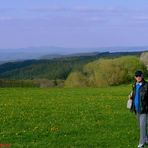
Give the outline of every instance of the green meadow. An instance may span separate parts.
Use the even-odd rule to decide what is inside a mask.
[[[115,86],[103,88],[52,88],[48,89],[42,88],[0,88],[0,143],[10,144],[12,148],[78,148],[123,148],[127,147],[132,148],[136,148],[138,144],[139,138],[139,130],[137,127],[135,115],[129,111],[126,107],[127,97],[131,88],[131,85],[123,85],[119,86]]]

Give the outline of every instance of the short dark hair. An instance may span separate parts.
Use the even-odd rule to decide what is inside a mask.
[[[135,76],[143,76],[143,72],[141,70],[137,70],[135,73]]]

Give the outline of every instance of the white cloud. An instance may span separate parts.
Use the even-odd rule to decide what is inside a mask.
[[[137,16],[133,18],[134,20],[139,21],[148,21],[148,16]]]
[[[97,8],[91,7],[86,7],[82,6],[84,7],[78,6],[80,7],[47,7],[33,8],[28,10],[31,11],[44,13],[51,12],[65,12],[63,11],[67,12],[68,10],[68,12],[83,13],[103,13],[101,12],[105,13],[103,12],[116,13],[122,13],[127,11],[127,9],[126,8],[116,7],[95,7]]]
[[[33,12],[47,13],[48,12],[57,12],[66,11],[70,11],[70,9],[69,8],[61,7],[40,7],[38,8],[34,8],[28,9],[28,11]]]
[[[0,13],[10,13],[16,10],[13,8],[0,8]]]
[[[0,21],[10,21],[15,19],[12,17],[2,17],[4,16],[0,17]]]
[[[61,6],[55,7],[50,7],[46,6],[48,7],[36,7],[28,9],[28,8],[21,9],[5,8],[4,9],[0,8],[0,12],[8,12],[10,12],[5,15],[2,13],[0,15],[0,21],[9,21],[14,20],[18,21],[22,20],[34,20],[53,21],[59,20],[68,21],[74,20],[75,21],[79,20],[79,21],[83,22],[87,21],[88,22],[106,22],[108,21],[118,23],[119,21],[119,24],[124,21],[137,21],[141,22],[148,21],[148,16],[144,16],[146,10],[140,10],[128,9],[124,7],[115,7],[111,6],[105,7],[99,6],[95,7],[91,7],[87,6],[88,7],[83,6],[71,7],[59,7]]]
[[[85,19],[86,21],[97,22],[106,22],[108,20],[103,17],[93,16],[92,17],[88,17]]]

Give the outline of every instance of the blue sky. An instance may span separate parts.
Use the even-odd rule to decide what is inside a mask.
[[[0,48],[20,48],[34,46],[36,47],[41,46],[51,46],[68,47],[75,48],[88,47],[86,48],[95,47],[122,46],[143,46],[148,45],[148,0],[12,0],[0,0]]]

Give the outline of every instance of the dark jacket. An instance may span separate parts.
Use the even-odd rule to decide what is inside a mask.
[[[139,114],[148,113],[148,81],[147,83],[144,79],[142,82],[142,84],[139,89],[139,97],[138,112]],[[133,87],[133,92],[132,97],[133,99],[132,104],[131,111],[134,111],[136,113],[134,102],[136,91],[136,82]]]

